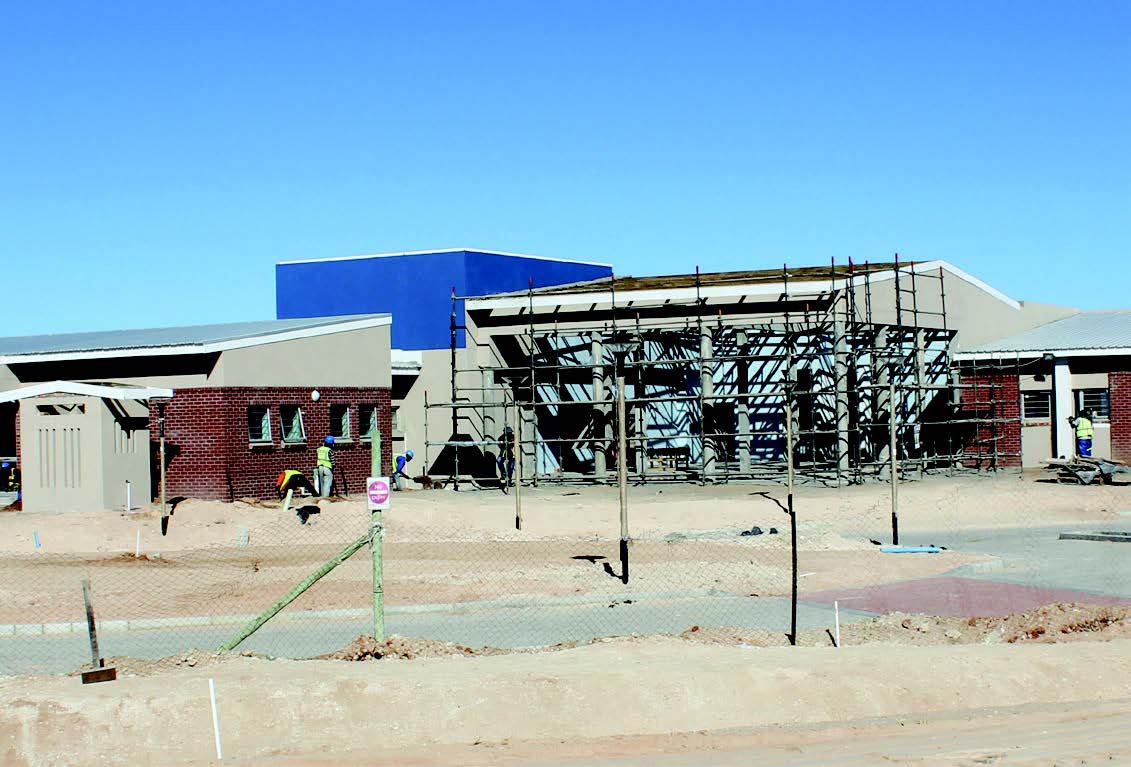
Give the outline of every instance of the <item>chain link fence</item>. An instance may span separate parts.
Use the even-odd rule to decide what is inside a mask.
[[[619,510],[616,488],[555,486],[523,489],[523,530],[515,530],[515,498],[494,490],[422,490],[397,494],[384,518],[383,559],[386,632],[474,647],[522,648],[585,642],[608,636],[726,630],[749,641],[785,643],[790,632],[793,572],[785,487],[731,482],[723,486],[653,485],[629,488],[629,571],[626,583],[619,553]],[[308,658],[334,652],[374,629],[370,515],[361,499],[301,499],[286,513],[275,500],[226,503],[185,500],[177,504],[164,537],[157,509],[72,515],[0,514],[6,552],[0,558],[0,674],[70,673],[91,662],[81,582],[90,580],[101,655],[182,662],[186,653],[217,650],[359,538],[364,544],[234,648],[275,657]],[[900,483],[898,503],[900,545],[938,552],[893,553],[891,487],[880,483],[840,487],[812,484],[796,487],[798,630],[804,643],[834,643],[837,624],[864,625],[875,616],[900,613],[969,617],[1024,612],[1052,602],[1131,605],[1131,548],[1109,535],[1107,540],[1061,539],[1061,533],[1117,533],[1131,529],[1131,486],[1060,484],[1041,474],[1002,473],[923,478]]]

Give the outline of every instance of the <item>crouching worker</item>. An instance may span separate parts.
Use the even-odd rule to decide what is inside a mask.
[[[312,496],[316,495],[314,488],[301,472],[294,470],[285,470],[278,475],[277,483],[278,494],[280,498],[284,497],[288,490],[303,494]]]
[[[402,454],[399,454],[394,457],[395,470],[394,475],[395,489],[399,491],[404,490],[404,482],[411,479],[406,472],[407,464],[413,459],[414,455],[413,450],[409,450]]]

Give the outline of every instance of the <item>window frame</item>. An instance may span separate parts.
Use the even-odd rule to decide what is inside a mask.
[[[305,424],[302,406],[297,404],[280,404],[279,408],[281,432],[282,441],[284,445],[305,445],[307,442],[307,435],[305,429]],[[289,433],[288,420],[284,413],[284,408],[294,408],[294,415],[297,416],[300,433],[300,438],[296,439],[287,437]],[[293,427],[293,417],[290,421],[289,427]]]
[[[270,406],[264,405],[247,405],[247,412],[248,421],[247,426],[247,433],[249,445],[253,446],[274,445],[273,429]],[[251,432],[252,418],[252,410],[263,410],[262,415],[260,418],[260,426],[263,436],[259,439],[254,439]]]
[[[372,443],[372,431],[379,431],[379,405],[369,403],[358,405],[359,423],[359,432],[358,441],[364,443]],[[364,417],[367,412],[372,412],[372,429],[365,428]]]
[[[1072,390],[1075,414],[1079,414],[1085,409],[1091,409],[1097,420],[1109,418],[1111,410],[1110,388],[1092,387]],[[1102,398],[1102,406],[1085,405],[1085,395],[1098,395]]]
[[[335,441],[348,442],[352,442],[351,433],[351,405],[344,403],[332,403],[328,405],[329,425],[329,435],[334,437]],[[343,409],[340,414],[345,417],[339,420],[335,419],[335,409]],[[342,426],[340,434],[336,433],[335,426]]]
[[[1021,393],[1021,415],[1023,421],[1036,421],[1051,420],[1053,411],[1052,390],[1023,390]],[[1026,398],[1034,395],[1043,395],[1045,403],[1045,414],[1041,415],[1030,415],[1026,400]]]

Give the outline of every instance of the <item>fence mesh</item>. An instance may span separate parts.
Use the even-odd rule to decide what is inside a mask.
[[[731,483],[717,486],[673,485],[630,487],[628,583],[621,572],[617,490],[609,487],[544,487],[523,489],[523,530],[514,529],[515,499],[496,490],[429,490],[397,494],[384,519],[383,557],[386,627],[389,634],[500,648],[547,646],[621,635],[724,631],[745,641],[785,643],[790,627],[791,549],[784,487]],[[90,580],[101,656],[179,661],[190,651],[214,651],[352,542],[369,535],[370,517],[361,498],[304,500],[285,513],[275,501],[226,503],[185,500],[178,504],[163,537],[157,508],[69,515],[0,514],[5,552],[0,561],[0,674],[70,673],[91,662],[81,583]],[[798,528],[798,626],[802,643],[832,643],[838,613],[846,637],[857,637],[880,616],[909,613],[968,618],[1019,613],[1052,603],[1131,606],[1131,546],[1107,540],[1062,540],[1061,533],[1115,533],[1131,529],[1131,486],[1059,484],[1050,474],[1002,473],[906,480],[898,487],[900,545],[940,547],[939,553],[886,553],[892,541],[892,488],[882,483],[847,486],[802,485],[794,494]],[[270,656],[304,658],[330,653],[373,631],[373,566],[366,544],[235,648]]]

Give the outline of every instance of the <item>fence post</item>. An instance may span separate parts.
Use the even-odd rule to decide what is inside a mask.
[[[889,399],[890,465],[891,499],[891,516],[893,545],[899,545],[898,522],[899,500],[898,492],[899,478],[899,467],[897,455],[897,431],[898,425],[896,411],[895,387],[894,379],[889,384]]]
[[[791,535],[791,612],[790,645],[797,645],[797,608],[798,586],[798,557],[796,516],[794,506],[794,476],[792,406],[788,399],[785,405],[786,437],[787,483],[787,512],[790,519]]]
[[[627,476],[625,379],[622,375],[616,380],[617,393],[618,446],[617,453],[617,470],[620,511],[620,554],[622,583],[629,583],[629,568],[628,545],[629,536],[628,517]]]

